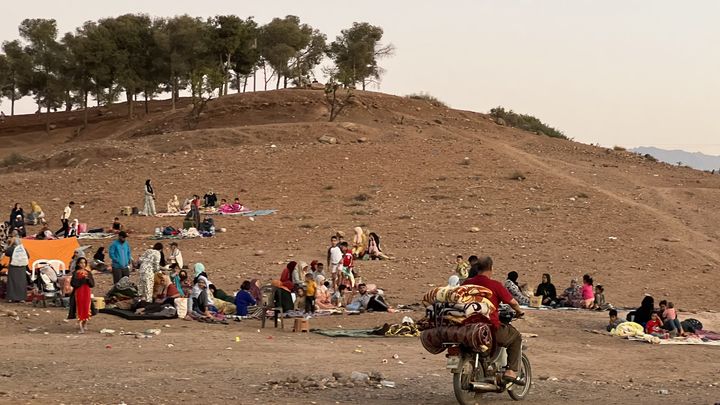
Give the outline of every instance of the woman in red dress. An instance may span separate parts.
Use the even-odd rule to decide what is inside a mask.
[[[79,258],[76,264],[76,267],[71,279],[71,284],[74,289],[74,294],[76,306],[76,315],[79,325],[81,334],[85,332],[86,325],[91,316],[91,290],[94,286],[94,279],[91,271],[85,258]]]

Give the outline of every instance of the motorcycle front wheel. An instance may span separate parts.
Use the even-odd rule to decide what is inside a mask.
[[[532,381],[532,375],[531,366],[529,360],[523,352],[521,359],[520,369],[518,371],[518,377],[525,381],[525,385],[523,386],[514,385],[508,389],[508,393],[513,400],[519,401],[525,399],[529,392],[531,387]]]
[[[481,393],[477,393],[470,389],[469,384],[472,381],[477,381],[477,378],[483,378],[483,374],[482,369],[476,371],[473,356],[463,356],[458,372],[453,374],[453,386],[455,397],[460,405],[478,405],[481,398]]]

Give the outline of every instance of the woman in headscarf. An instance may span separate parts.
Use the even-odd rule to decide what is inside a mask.
[[[295,287],[292,275],[295,270],[297,266],[297,262],[291,260],[286,266],[281,273],[280,277],[280,281],[284,287],[288,288],[288,291],[292,291]]]
[[[167,206],[167,212],[170,213],[176,213],[180,212],[180,203],[178,199],[177,195],[173,195],[172,199],[168,201]]]
[[[262,305],[264,300],[263,297],[262,291],[260,287],[260,283],[259,279],[252,279],[250,282],[250,286],[249,293],[252,297],[258,304],[258,305]]]
[[[329,290],[328,286],[325,285],[327,279],[322,275],[318,275],[316,278],[316,282],[315,303],[318,309],[333,309],[337,307],[331,303],[331,294]]]
[[[89,269],[87,260],[83,257],[77,260],[70,284],[73,288],[73,293],[75,304],[75,317],[77,318],[80,329],[80,334],[85,333],[85,328],[91,316],[91,298],[92,294],[91,290],[95,284],[91,270]]]
[[[564,290],[562,294],[558,298],[558,303],[563,306],[574,307],[576,306],[576,304],[582,301],[582,291],[577,279],[572,279],[569,287]]]
[[[67,237],[77,237],[79,236],[78,232],[79,220],[75,219],[71,222]]]
[[[374,232],[370,232],[368,240],[368,247],[367,251],[369,254],[371,259],[376,260],[382,260],[389,259],[389,257],[381,251],[380,244],[380,239],[378,235]]]
[[[27,236],[27,233],[23,216],[19,214],[17,214],[14,220],[11,224],[11,229],[17,232],[19,237],[23,238]]]
[[[352,254],[357,258],[361,259],[365,254],[368,247],[369,242],[367,234],[363,231],[361,227],[355,227],[354,230]]]
[[[652,315],[655,311],[654,303],[654,299],[652,296],[646,295],[643,299],[640,307],[628,314],[628,318],[630,315],[634,315],[633,322],[640,324],[644,328],[647,322],[651,319]]]
[[[518,273],[514,271],[508,272],[508,274],[504,284],[505,287],[511,294],[520,305],[529,305],[530,301],[528,296],[523,293],[517,281],[518,279]]]
[[[45,218],[45,214],[42,209],[36,201],[32,201],[31,204],[31,213],[33,217],[34,224],[39,224],[37,223],[46,224]]]
[[[537,296],[543,296],[542,301],[543,305],[552,305],[556,301],[557,297],[556,289],[554,285],[551,281],[551,276],[547,273],[542,274],[542,281],[537,287],[535,294]]]
[[[194,273],[193,286],[191,294],[192,301],[196,301],[200,299],[203,292],[205,292],[203,305],[207,305],[211,310],[214,305],[214,301],[208,287],[212,284],[208,277],[204,264],[200,263],[195,263],[194,268]],[[204,283],[205,289],[201,288],[201,283]],[[198,304],[195,302],[192,307]]]
[[[176,298],[181,298],[181,294],[175,283],[171,279],[169,276],[158,272],[159,276],[159,284],[161,287],[158,292],[157,297],[157,301],[165,304],[174,305]]]
[[[12,209],[10,214],[9,221],[10,225],[12,226],[16,220],[16,216],[20,215],[24,221],[24,212],[20,205],[20,203],[15,203],[13,208]]]
[[[17,234],[14,232],[10,244],[5,251],[5,255],[10,258],[8,273],[7,288],[6,297],[9,302],[21,302],[26,300],[27,296],[27,278],[26,271],[28,270],[29,258],[26,250]]]
[[[282,308],[283,312],[286,312],[294,309],[294,304],[291,293],[294,290],[295,286],[292,279],[292,274],[297,265],[297,262],[291,260],[287,265],[282,272],[279,280],[272,280],[272,286],[275,287],[273,294],[273,306],[276,308]]]
[[[151,180],[147,179],[145,183],[144,192],[144,208],[143,213],[147,216],[154,216],[157,214],[155,204],[155,195],[154,190],[151,184]]]
[[[153,299],[153,293],[155,273],[160,271],[161,251],[164,249],[162,243],[156,243],[152,249],[148,249],[141,255],[140,260],[138,290],[139,297],[147,303],[151,303]]]
[[[292,280],[295,287],[296,288],[304,286],[304,276],[307,271],[308,267],[307,263],[301,261],[300,265],[295,267],[292,272]]]

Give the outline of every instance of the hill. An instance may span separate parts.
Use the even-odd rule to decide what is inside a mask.
[[[715,171],[720,170],[720,156],[708,155],[698,152],[689,152],[681,150],[668,150],[652,147],[639,147],[630,150],[643,155],[649,154],[661,161],[671,164],[678,164],[679,161],[684,165],[700,170]]]
[[[369,92],[357,92],[351,106],[335,122],[329,123],[322,91],[283,90],[227,96],[211,102],[196,129],[186,129],[187,106],[172,112],[167,101],[151,102],[149,114],[128,121],[124,104],[92,112],[89,130],[76,134],[82,112],[53,114],[54,129],[48,137],[42,131],[44,119],[26,115],[7,119],[2,129],[3,157],[13,154],[29,159],[4,169],[0,179],[6,185],[5,201],[40,201],[51,219],[57,218],[67,199],[85,205],[76,215],[92,227],[106,225],[123,205],[141,205],[143,181],[148,178],[155,180],[160,209],[174,193],[181,198],[213,190],[223,198],[238,197],[251,208],[278,208],[279,214],[254,223],[224,218],[218,220],[228,233],[212,239],[185,243],[201,253],[208,266],[223,274],[232,289],[240,276],[275,276],[281,269],[278,263],[294,257],[308,261],[323,257],[329,234],[363,224],[381,235],[384,247],[398,259],[392,262],[360,264],[365,279],[385,285],[393,302],[416,302],[429,284],[441,284],[450,274],[455,254],[494,256],[500,274],[516,269],[523,281],[535,286],[544,272],[551,273],[559,289],[565,288],[571,279],[590,272],[606,289],[609,302],[622,305],[637,305],[645,293],[674,299],[680,308],[705,309],[716,307],[706,286],[720,283],[717,222],[720,218],[720,177],[650,161],[629,152],[617,151],[542,136],[499,125],[486,115],[434,106],[428,102]],[[180,225],[179,219],[128,218],[132,228],[148,235],[157,226]],[[337,139],[337,145],[317,142],[323,134]]]

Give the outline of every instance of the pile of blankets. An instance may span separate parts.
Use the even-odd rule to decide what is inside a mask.
[[[492,291],[484,287],[475,285],[466,285],[453,287],[438,287],[427,292],[422,300],[428,311],[428,316],[417,323],[422,330],[421,341],[425,349],[432,354],[438,354],[445,350],[443,343],[458,343],[477,352],[483,353],[493,349],[492,331],[489,322],[489,314],[497,310],[489,299],[492,295]]]

